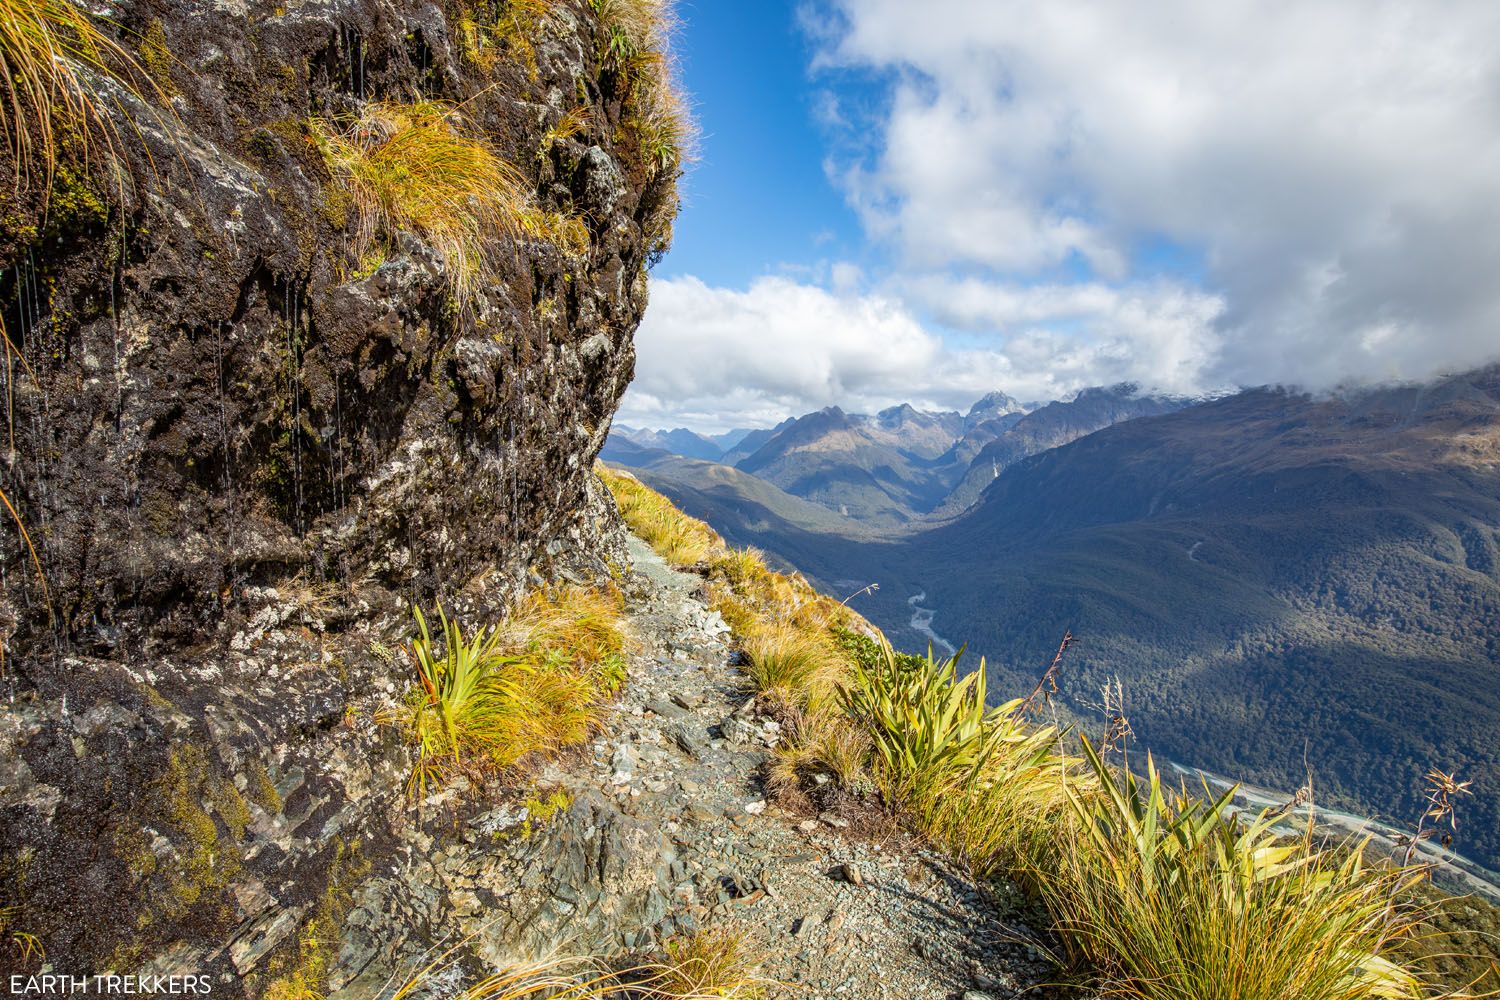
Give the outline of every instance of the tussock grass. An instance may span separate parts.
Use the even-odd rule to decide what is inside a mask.
[[[872,743],[866,731],[854,723],[840,710],[829,706],[805,710],[791,709],[783,720],[784,741],[774,749],[769,771],[769,782],[774,792],[795,789],[821,774],[837,782],[840,787],[859,794],[872,790],[873,784],[869,771]]]
[[[367,259],[379,242],[401,232],[413,232],[428,242],[442,259],[456,299],[461,305],[471,300],[489,267],[492,243],[499,237],[521,235],[532,206],[528,186],[518,170],[503,159],[490,143],[476,135],[456,104],[428,100],[411,104],[379,101],[368,103],[358,117],[351,119],[314,118],[309,124],[313,138],[335,175],[350,191],[358,218],[352,247],[357,257]]]
[[[528,597],[507,623],[468,634],[439,607],[440,641],[435,641],[420,609],[413,610],[419,633],[407,649],[418,680],[399,709],[382,714],[381,721],[402,726],[417,748],[418,757],[409,782],[409,793],[419,796],[461,774],[476,778],[510,766],[529,755],[552,753],[583,741],[600,722],[603,700],[623,683],[625,642],[620,599],[614,592],[597,593],[565,586]]]
[[[461,972],[460,959],[451,951],[440,956],[427,966],[414,973],[391,994],[391,1000],[414,1000],[438,994],[454,1000],[580,1000],[600,1000],[611,997],[622,997],[619,980],[611,973],[600,971],[600,964],[588,959],[555,959],[518,963],[490,974],[481,980],[457,992],[444,983],[451,970]]]
[[[665,960],[643,967],[647,975],[641,985],[643,994],[656,1000],[758,1000],[774,982],[755,972],[761,958],[737,932],[725,930],[705,930],[692,935],[668,940]]]
[[[625,132],[633,142],[648,182],[674,180],[694,154],[698,133],[679,82],[680,76],[673,57],[672,38],[678,23],[672,0],[589,0],[605,29],[600,60],[620,77],[625,88]],[[649,200],[649,210],[643,226],[652,259],[657,259],[670,247],[678,200],[670,186],[663,184]]]
[[[829,695],[843,667],[843,660],[826,632],[803,628],[787,622],[759,625],[742,640],[743,651],[747,660],[744,670],[756,691],[761,693],[782,692],[796,700],[818,704]]]
[[[755,972],[761,958],[737,932],[707,930],[668,941],[663,956],[624,968],[610,968],[613,963],[598,957],[559,957],[514,963],[457,992],[443,981],[452,973],[462,974],[460,943],[411,975],[391,993],[392,1000],[415,1000],[438,992],[455,1000],[526,1000],[530,998],[564,1000],[759,1000],[773,982]]]
[[[628,526],[671,564],[679,566],[695,565],[723,548],[723,543],[707,524],[681,513],[667,499],[632,476],[598,465],[596,471],[613,496],[623,518]]]
[[[461,56],[468,62],[487,73],[492,71],[503,57],[509,55],[520,62],[534,81],[538,72],[535,53],[535,39],[554,15],[558,0],[509,0],[498,14],[491,18],[482,18],[477,12],[466,10],[455,19]]]
[[[627,645],[623,621],[623,599],[614,588],[593,589],[568,584],[532,591],[505,620],[499,631],[501,647],[544,658],[561,655],[581,667],[597,671],[600,686],[609,691],[616,690],[623,679],[624,655]]]
[[[720,574],[733,586],[742,587],[754,584],[767,578],[770,574],[762,553],[753,547],[740,549],[730,549],[714,557],[710,563],[710,568]]]
[[[39,178],[49,193],[64,138],[80,142],[85,155],[102,143],[105,161],[113,163],[119,151],[119,135],[105,112],[99,78],[111,78],[136,98],[164,100],[162,88],[127,50],[111,38],[83,8],[67,0],[0,0],[0,70],[6,83],[0,95],[0,132],[4,133],[7,153],[15,167],[18,187]]]

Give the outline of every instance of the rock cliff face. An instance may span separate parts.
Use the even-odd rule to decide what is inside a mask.
[[[630,73],[611,60],[611,31],[588,0],[556,0],[520,34],[475,50],[473,19],[521,18],[521,6],[388,0],[125,2],[114,15],[171,104],[167,112],[118,96],[118,143],[133,178],[121,193],[82,170],[60,172],[47,214],[34,192],[0,223],[0,302],[12,351],[5,370],[10,447],[0,481],[34,540],[44,574],[8,524],[3,547],[4,704],[0,721],[0,907],[12,907],[7,926],[37,936],[53,968],[75,974],[177,964],[232,977],[224,991],[255,990],[305,939],[304,922],[340,902],[417,822],[401,800],[406,751],[369,719],[371,706],[405,688],[407,667],[388,652],[407,632],[410,604],[439,598],[474,613],[495,614],[532,578],[600,579],[622,558],[615,512],[589,471],[633,368],[632,335],[646,303],[646,266],[664,248],[676,204],[674,171],[653,162],[629,126]],[[540,211],[587,227],[586,245],[521,235],[495,252],[495,274],[468,308],[457,309],[439,257],[415,235],[400,235],[378,266],[350,258],[354,214],[307,130],[309,117],[350,114],[369,101],[451,100],[523,175]]]

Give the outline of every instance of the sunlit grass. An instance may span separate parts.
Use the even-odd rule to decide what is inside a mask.
[[[501,647],[524,654],[544,657],[562,655],[580,667],[598,671],[600,685],[612,692],[623,679],[623,657],[627,644],[623,616],[623,599],[614,588],[587,588],[569,584],[532,591],[506,619],[500,630]]]
[[[873,783],[869,770],[872,745],[867,732],[848,718],[842,711],[830,706],[805,709],[793,709],[783,721],[783,741],[774,749],[768,777],[774,791],[798,788],[821,775],[837,782],[840,787],[859,793],[871,790]]]
[[[558,957],[513,963],[464,988],[438,987],[451,973],[462,969],[461,943],[408,976],[391,994],[391,1000],[415,1000],[439,989],[452,1000],[606,1000],[759,1000],[774,982],[756,972],[762,957],[736,930],[707,930],[669,940],[662,954],[627,966],[604,957]]]
[[[759,975],[756,970],[762,959],[738,932],[726,930],[706,930],[688,936],[671,939],[666,943],[664,960],[643,967],[646,975],[640,985],[642,993],[656,1000],[758,1000],[774,982]]]
[[[842,655],[824,630],[801,628],[789,622],[778,622],[758,626],[741,640],[746,662],[743,669],[757,692],[781,692],[802,703],[819,703],[829,695],[844,666]]]
[[[332,171],[351,193],[358,218],[353,247],[356,257],[366,258],[381,240],[409,231],[425,239],[442,259],[456,299],[461,303],[471,300],[489,266],[495,240],[520,235],[533,204],[526,180],[488,141],[478,135],[457,106],[436,100],[407,104],[379,101],[368,103],[358,117],[351,119],[313,118],[310,128]]]
[[[0,96],[0,132],[4,133],[7,153],[15,169],[18,186],[38,179],[49,192],[65,137],[78,143],[83,154],[102,146],[105,161],[112,162],[118,153],[119,134],[104,109],[106,99],[97,80],[110,77],[136,98],[165,99],[160,85],[154,81],[132,54],[115,42],[83,8],[67,0],[0,0],[0,68],[6,84]]]
[[[680,513],[668,500],[633,477],[615,471],[601,465],[596,470],[614,498],[622,516],[628,526],[671,564],[681,566],[695,565],[724,547],[716,534],[703,522]]]
[[[1084,739],[1083,746],[1098,792],[1072,798],[1076,834],[1060,841],[1037,873],[1040,894],[1067,949],[1095,970],[1108,994],[1133,1000],[1226,997],[1242,1000],[1370,1000],[1430,996],[1415,974],[1390,959],[1394,948],[1422,919],[1408,904],[1403,890],[1415,879],[1412,869],[1367,867],[1361,845],[1338,851],[1320,847],[1309,829],[1303,837],[1278,836],[1271,827],[1279,815],[1268,810],[1244,820],[1228,809],[1230,792],[1214,800],[1168,789],[1149,760],[1145,779],[1118,773]]]
[[[420,609],[413,611],[418,631],[408,650],[417,681],[400,707],[383,715],[381,720],[403,727],[418,751],[408,790],[419,796],[461,774],[476,778],[513,765],[528,755],[552,753],[583,741],[600,723],[604,697],[619,688],[625,673],[622,611],[618,595],[566,587],[531,595],[505,624],[466,632],[439,607],[440,636],[435,640]]]
[[[694,154],[698,131],[679,83],[671,40],[678,22],[672,0],[589,0],[605,29],[600,59],[625,82],[625,132],[632,140],[648,181],[672,181]],[[672,240],[672,224],[678,208],[678,200],[668,185],[656,184],[658,190],[643,225],[651,257],[656,258],[665,252]]]

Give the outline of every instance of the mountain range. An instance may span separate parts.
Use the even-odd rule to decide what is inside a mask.
[[[1095,726],[1100,687],[1118,678],[1139,743],[1171,759],[1272,787],[1297,788],[1310,768],[1325,801],[1409,826],[1421,812],[1421,776],[1433,766],[1475,783],[1462,803],[1459,850],[1492,870],[1500,863],[1500,366],[1430,383],[1317,396],[1272,387],[1196,401],[1150,395],[1128,386],[1094,389],[1043,406],[986,396],[966,416],[896,407],[868,417],[827,409],[788,422],[732,465],[611,443],[605,458],[624,464],[737,544],[757,546],[840,596],[879,583],[858,605],[900,644],[920,648],[935,636],[983,656],[996,694],[1029,690],[1067,628],[1080,638],[1065,660],[1058,708],[1081,725]]]
[[[644,466],[668,456],[715,462],[749,473],[791,495],[818,504],[862,526],[887,528],[963,511],[996,474],[1016,461],[1127,418],[1169,412],[1189,401],[1143,393],[1131,383],[1111,387],[1087,389],[1066,401],[1027,405],[996,391],[977,401],[964,415],[956,411],[924,411],[903,403],[872,415],[850,414],[835,406],[788,420],[769,430],[733,431],[710,438],[683,428],[667,431],[613,428],[601,457],[628,467]]]

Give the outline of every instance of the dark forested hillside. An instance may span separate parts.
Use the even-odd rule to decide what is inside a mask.
[[[1500,862],[1500,373],[1494,369],[1423,390],[1390,390],[1350,400],[1320,401],[1275,391],[1253,391],[1160,418],[1131,421],[1030,459],[1000,477],[969,516],[913,541],[902,562],[917,568],[939,632],[969,640],[986,655],[1003,691],[1027,682],[1065,627],[1083,637],[1068,663],[1067,695],[1080,706],[1111,676],[1123,678],[1129,711],[1140,739],[1160,752],[1225,773],[1289,789],[1300,785],[1305,752],[1323,790],[1374,815],[1415,818],[1420,777],[1429,767],[1455,768],[1475,783],[1459,848],[1494,868]]]

